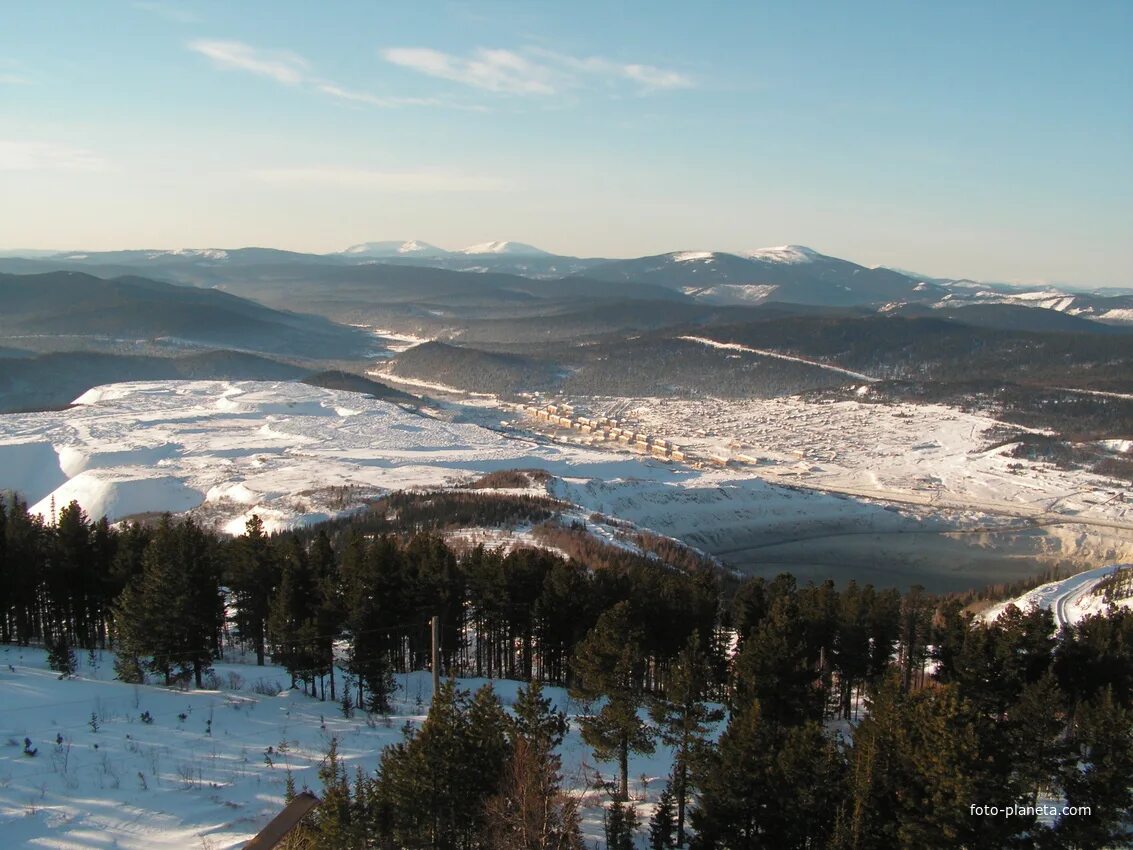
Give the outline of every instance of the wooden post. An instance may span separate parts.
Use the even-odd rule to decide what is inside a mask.
[[[439,690],[440,680],[440,666],[439,662],[440,654],[440,630],[439,617],[434,615],[431,620],[432,656],[432,673],[433,693],[434,697]]]

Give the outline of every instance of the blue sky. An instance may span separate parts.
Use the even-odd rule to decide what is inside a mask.
[[[493,239],[512,239],[573,255],[632,256],[681,249],[739,250],[794,242],[861,262],[981,279],[1133,286],[1133,2],[769,3],[479,3],[33,2],[7,0],[0,40],[0,247],[87,249],[261,245],[326,252],[365,240],[417,238],[452,248]]]

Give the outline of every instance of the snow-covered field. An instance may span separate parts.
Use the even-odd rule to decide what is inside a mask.
[[[0,487],[19,491],[44,515],[76,499],[90,515],[116,519],[142,512],[195,510],[215,518],[219,525],[238,532],[249,514],[258,512],[272,528],[327,517],[335,488],[354,487],[356,499],[384,490],[445,486],[499,469],[541,468],[557,476],[552,493],[573,503],[678,536],[699,534],[710,540],[713,528],[734,518],[750,524],[771,523],[771,533],[796,516],[893,517],[878,507],[767,484],[755,476],[727,470],[692,469],[650,458],[560,443],[538,442],[473,424],[421,414],[360,395],[290,383],[170,382],[125,383],[96,388],[84,394],[70,410],[0,416]]]
[[[1073,624],[1088,616],[1106,613],[1109,607],[1102,593],[1098,593],[1098,585],[1106,578],[1125,565],[1109,565],[1085,571],[1065,579],[1045,584],[1031,590],[1014,599],[998,603],[980,612],[980,617],[987,622],[994,621],[1011,603],[1024,610],[1033,606],[1053,610],[1057,626]],[[1116,601],[1115,607],[1133,608],[1133,597]]]
[[[474,424],[450,422],[356,394],[291,383],[190,381],[119,383],[87,391],[70,410],[0,416],[0,489],[18,491],[44,516],[76,499],[94,518],[105,514],[113,520],[143,512],[195,510],[236,532],[252,512],[259,513],[269,528],[316,521],[378,492],[406,488],[440,487],[495,470],[531,467],[610,479],[649,471],[636,462],[593,450],[544,445],[507,436]]]
[[[941,406],[813,403],[794,398],[738,402],[653,399],[582,399],[594,413],[612,406],[643,430],[672,440],[691,454],[732,458],[728,468],[682,464],[602,446],[547,439],[517,427],[501,427],[501,417],[515,416],[492,398],[463,398],[420,412],[356,394],[284,382],[163,381],[115,384],[91,389],[68,410],[0,416],[0,490],[17,490],[44,516],[76,499],[92,517],[117,519],[141,513],[190,511],[206,523],[238,534],[254,512],[272,529],[317,522],[390,490],[452,486],[498,469],[537,468],[551,473],[550,493],[577,506],[583,517],[593,510],[685,541],[743,567],[789,568],[806,577],[877,567],[864,580],[902,584],[926,562],[945,563],[946,576],[918,575],[929,588],[954,589],[1032,574],[1034,556],[1089,566],[1133,557],[1133,507],[1116,481],[1008,457],[1009,447],[985,449],[992,419]]]
[[[0,847],[69,850],[84,848],[215,850],[240,847],[282,807],[288,769],[299,788],[321,789],[316,772],[333,736],[352,776],[356,766],[373,771],[384,746],[401,740],[405,721],[421,724],[433,692],[428,672],[402,675],[390,718],[343,717],[337,703],[319,701],[287,687],[289,679],[279,667],[217,663],[218,689],[184,691],[114,682],[111,653],[97,653],[94,667],[81,655],[77,678],[61,681],[47,667],[43,651],[37,649],[0,647]],[[584,799],[584,826],[589,845],[601,835],[601,794],[588,790],[597,767],[609,779],[614,765],[595,763],[573,723],[562,749],[564,782]],[[654,755],[630,760],[631,792],[654,801],[668,774],[671,753],[661,744]],[[495,681],[492,685],[506,707],[513,703],[519,682]],[[547,688],[545,693],[570,715],[578,711],[563,689]],[[476,689],[486,680],[460,680],[461,687]],[[35,756],[25,755],[24,741],[29,738]]]
[[[885,499],[1028,516],[1053,515],[1127,524],[1133,531],[1133,499],[1126,499],[1127,484],[1079,470],[1060,470],[1050,465],[1009,457],[1014,443],[990,448],[992,430],[1003,424],[990,417],[943,405],[881,404],[854,401],[808,402],[796,397],[748,400],[582,399],[577,403],[597,412],[616,405],[621,416],[640,428],[702,455],[714,455],[756,465],[761,478],[794,482],[799,485]],[[1115,452],[1125,447],[1119,440],[1111,446]]]

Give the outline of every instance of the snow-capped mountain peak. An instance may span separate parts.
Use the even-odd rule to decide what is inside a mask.
[[[401,241],[397,240],[386,240],[361,243],[347,248],[342,254],[352,256],[376,257],[417,256],[440,256],[450,253],[427,242],[416,240]]]
[[[823,255],[813,249],[799,245],[784,245],[741,252],[740,256],[753,260],[786,264],[796,264],[812,262]]]
[[[174,256],[183,257],[197,257],[202,259],[217,260],[224,260],[228,259],[229,255],[227,251],[220,249],[201,249],[180,248],[176,249],[153,252],[147,256],[151,260]]]
[[[672,254],[671,257],[674,262],[685,262],[702,261],[711,262],[715,257],[714,252],[704,251],[684,251]]]
[[[491,241],[485,243],[481,243],[461,249],[458,253],[469,255],[481,255],[485,254],[522,256],[549,256],[549,252],[544,251],[528,244],[511,241]]]

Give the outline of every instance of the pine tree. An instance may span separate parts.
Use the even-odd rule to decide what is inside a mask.
[[[201,686],[203,673],[218,652],[223,615],[223,602],[219,589],[219,569],[211,540],[190,518],[175,524],[167,514],[162,519],[143,555],[142,573],[117,600],[114,616],[122,657],[116,667],[120,678],[136,681],[141,658],[151,671],[161,674],[166,684],[171,684],[174,675],[193,674],[197,687]]]
[[[628,760],[631,752],[648,754],[654,752],[653,729],[641,720],[637,711],[644,703],[642,676],[643,659],[639,643],[639,633],[632,625],[628,603],[622,602],[604,612],[594,627],[576,649],[574,666],[578,679],[577,695],[591,704],[600,697],[606,698],[597,713],[592,711],[579,719],[583,740],[593,748],[597,759],[601,761],[617,760],[619,769],[619,783],[615,800],[628,801]]]
[[[1082,706],[1070,735],[1068,752],[1061,767],[1062,784],[1067,806],[1088,807],[1088,815],[1062,817],[1055,826],[1055,835],[1061,846],[1080,848],[1126,847],[1133,845],[1133,746],[1133,707],[1120,704],[1114,697],[1112,689],[1107,689]]]
[[[457,689],[452,681],[446,681],[435,694],[427,717],[419,730],[409,733],[405,742],[385,748],[374,791],[378,826],[383,841],[394,846],[469,847],[484,830],[486,803],[502,786],[505,766],[511,756],[505,735],[510,723],[489,687],[480,690],[475,698]]]
[[[690,815],[697,834],[693,845],[700,850],[753,850],[758,847],[788,850],[827,846],[832,835],[844,780],[843,758],[837,746],[816,721],[786,726],[763,716],[758,702],[734,714],[720,740],[715,754],[698,765],[700,793]]]
[[[396,688],[390,658],[393,639],[393,624],[406,617],[408,602],[401,593],[400,580],[404,564],[396,543],[386,536],[367,546],[362,537],[354,537],[347,546],[343,559],[342,578],[345,586],[343,595],[344,625],[351,638],[346,665],[358,683],[359,705],[366,705],[372,710],[384,712],[388,710],[389,699]],[[362,699],[364,690],[370,693],[368,701]]]
[[[668,668],[664,695],[653,699],[650,704],[650,716],[657,727],[662,741],[673,750],[671,795],[676,807],[676,846],[683,847],[685,842],[685,813],[691,789],[690,784],[696,764],[708,749],[712,727],[724,718],[723,709],[709,707],[706,702],[708,662],[700,646],[699,635],[694,632],[680,654]]]
[[[267,629],[273,660],[283,665],[292,678],[292,687],[299,678],[315,692],[315,680],[327,672],[327,657],[318,640],[318,627],[319,587],[310,569],[306,553],[295,536],[291,535],[283,540],[277,547],[281,570],[279,584],[270,601]]]
[[[801,617],[795,596],[783,594],[776,598],[763,622],[744,644],[734,664],[731,706],[734,713],[758,701],[762,715],[775,722],[798,723],[822,717],[821,693],[816,672],[808,659],[805,624]]]
[[[262,520],[255,514],[247,521],[245,534],[234,541],[229,567],[228,584],[235,598],[235,623],[241,639],[251,642],[256,655],[257,665],[264,666],[266,653],[267,620],[270,612],[270,601],[276,585],[278,570],[272,543],[264,532]]]
[[[919,685],[929,653],[929,644],[932,628],[933,601],[926,595],[922,586],[914,584],[902,600],[900,614],[900,632],[898,642],[900,649],[899,661],[904,689],[909,690],[915,683]]]

